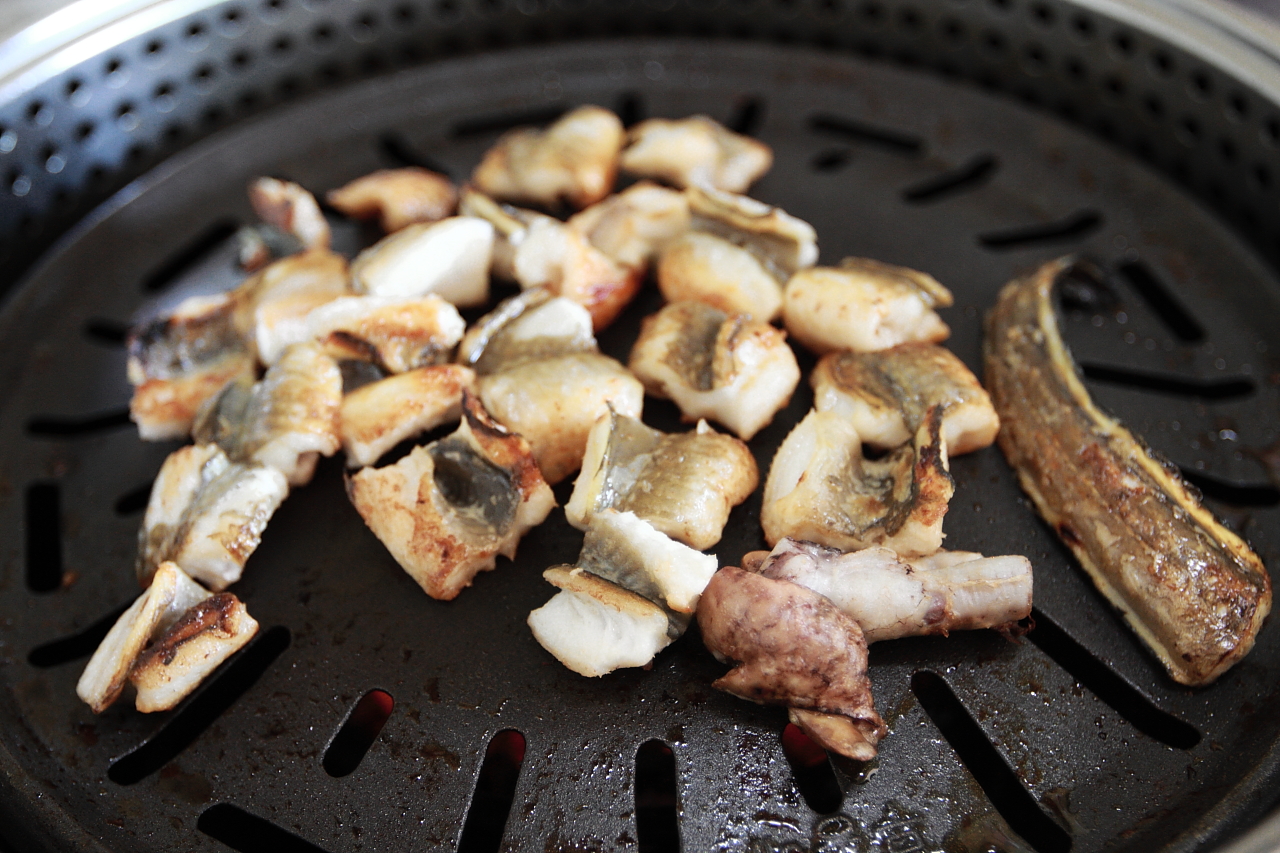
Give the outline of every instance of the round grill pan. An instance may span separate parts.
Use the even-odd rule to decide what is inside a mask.
[[[1212,688],[1177,688],[1123,626],[1027,504],[995,448],[952,460],[958,489],[946,522],[948,548],[1027,554],[1036,566],[1036,628],[1018,643],[989,632],[883,643],[870,652],[875,701],[893,730],[873,767],[813,760],[784,746],[785,713],[732,699],[709,688],[722,671],[692,632],[643,670],[588,681],[563,669],[533,642],[523,619],[552,595],[540,570],[575,558],[581,540],[559,513],[451,604],[428,600],[377,543],[345,500],[336,459],[281,507],[236,590],[264,627],[258,639],[175,713],[145,717],[118,706],[95,719],[72,687],[94,643],[136,591],[131,568],[145,490],[172,444],[143,444],[128,425],[122,329],[145,306],[236,281],[230,232],[251,219],[243,187],[259,173],[286,177],[321,191],[375,168],[421,162],[463,179],[500,132],[590,102],[615,108],[627,119],[707,113],[774,146],[777,165],[752,193],[815,224],[826,264],[856,253],[931,271],[956,293],[950,347],[977,368],[981,317],[1006,279],[1062,252],[1081,252],[1106,266],[1109,292],[1077,287],[1064,300],[1067,334],[1094,394],[1182,469],[1270,565],[1280,565],[1277,410],[1280,376],[1272,175],[1280,176],[1274,66],[1260,54],[1225,47],[1208,25],[1049,2],[843,3],[364,3],[270,0],[261,3],[156,4],[140,33],[76,63],[61,54],[9,81],[0,115],[3,241],[14,286],[0,320],[0,686],[0,833],[18,850],[572,850],[1053,851],[1214,849],[1262,819],[1274,803],[1280,719],[1274,713],[1280,634],[1267,626],[1253,653]],[[734,513],[716,552],[726,564],[761,545],[758,495]],[[605,351],[624,359],[641,317],[658,305],[652,287],[603,338]],[[762,467],[812,400],[804,387],[776,423],[751,442]],[[334,220],[345,250],[369,242],[359,225]],[[672,407],[649,400],[645,420],[678,429]]]

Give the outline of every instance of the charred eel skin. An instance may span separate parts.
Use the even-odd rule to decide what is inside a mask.
[[[1179,683],[1196,687],[1211,683],[1249,652],[1271,606],[1271,583],[1265,567],[1249,546],[1201,505],[1198,493],[1138,438],[1093,403],[1060,332],[1053,301],[1054,285],[1077,266],[1075,258],[1056,260],[1005,286],[986,320],[984,347],[985,380],[1001,422],[998,443],[1042,517],[1052,526],[1102,592]]]

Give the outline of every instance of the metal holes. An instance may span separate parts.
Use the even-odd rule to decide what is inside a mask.
[[[229,803],[220,803],[205,810],[199,817],[196,828],[239,853],[326,853],[323,849],[266,820]]]
[[[109,779],[119,785],[132,785],[151,775],[181,753],[242,696],[291,644],[290,630],[278,625],[256,638],[192,698],[186,701],[154,736],[132,751],[111,764],[107,774]]]
[[[117,516],[130,516],[143,511],[148,505],[152,488],[152,481],[134,488],[120,495],[113,504],[113,510]]]
[[[846,117],[827,114],[819,114],[811,117],[809,123],[810,129],[845,138],[850,141],[884,149],[909,156],[917,156],[924,153],[926,143],[919,136],[894,129],[874,125]]]
[[[124,346],[130,326],[112,320],[100,318],[90,318],[83,327],[83,333],[86,338],[96,343],[113,347]]]
[[[738,100],[731,115],[725,122],[725,126],[734,132],[749,136],[754,134],[760,127],[763,122],[765,111],[765,100],[758,96],[747,96]]]
[[[954,195],[977,189],[989,181],[997,171],[999,163],[995,156],[988,154],[978,154],[958,167],[914,184],[902,191],[903,201],[914,204],[923,204],[941,200]]]
[[[60,588],[63,576],[61,530],[60,488],[57,483],[34,483],[27,488],[25,503],[26,545],[26,579],[28,588],[33,592],[42,593],[50,592]]]
[[[676,766],[674,753],[666,743],[655,739],[643,743],[637,751],[635,762],[634,790],[637,842],[640,853],[678,853],[681,849],[678,815],[679,811]]]
[[[235,234],[239,227],[239,223],[229,220],[220,220],[209,226],[186,243],[143,278],[142,287],[144,292],[155,293],[166,289],[186,272],[205,259]]]
[[[354,706],[332,739],[322,759],[322,766],[329,775],[336,778],[347,776],[357,768],[376,739],[394,709],[394,698],[384,690],[374,689],[365,694]]]
[[[983,247],[993,250],[1010,250],[1082,239],[1098,230],[1103,224],[1102,214],[1092,210],[1082,210],[1056,221],[985,232],[978,235],[978,241]]]
[[[504,730],[497,733],[489,743],[458,844],[457,853],[497,853],[500,847],[514,796],[525,753],[526,741],[520,731]]]
[[[1240,377],[1218,380],[1201,380],[1174,375],[1149,373],[1116,366],[1087,363],[1081,363],[1081,371],[1086,379],[1166,394],[1209,401],[1224,401],[1251,396],[1257,389],[1252,379]]]
[[[781,742],[784,753],[790,765],[798,789],[809,807],[819,814],[829,814],[838,810],[843,802],[843,793],[825,750],[793,723],[787,723],[781,734]]]
[[[129,602],[112,610],[79,632],[45,643],[31,650],[27,659],[29,664],[38,668],[50,668],[88,657],[94,652],[111,628],[132,602]]]
[[[1141,260],[1119,264],[1117,272],[1139,295],[1176,337],[1184,343],[1197,343],[1204,339],[1205,331],[1198,321],[1182,306],[1180,302],[1157,276]]]
[[[1071,849],[1072,841],[1069,835],[1043,811],[942,677],[930,671],[919,671],[911,677],[911,688],[924,710],[952,747],[1009,826],[1039,853],[1065,853]]]
[[[76,438],[126,427],[131,424],[128,409],[123,409],[99,414],[78,417],[56,416],[37,416],[30,419],[27,424],[27,431],[34,436],[49,438]]]
[[[1161,709],[1107,665],[1074,640],[1059,626],[1036,610],[1033,615],[1035,626],[1026,637],[1139,731],[1169,746],[1181,749],[1190,749],[1200,743],[1201,735],[1194,727]]]

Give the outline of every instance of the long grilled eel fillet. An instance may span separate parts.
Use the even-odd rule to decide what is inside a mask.
[[[985,342],[985,379],[1001,421],[999,444],[1043,518],[1054,528],[1101,590],[1180,684],[1207,686],[1249,652],[1271,607],[1271,583],[1265,567],[1244,541],[1217,521],[1170,465],[1155,457],[1142,441],[1092,403],[1059,330],[1052,299],[1054,284],[1076,264],[1065,257],[1005,286],[987,320]]]

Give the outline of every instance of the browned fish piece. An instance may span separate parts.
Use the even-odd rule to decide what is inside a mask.
[[[1076,264],[1064,257],[1006,286],[987,319],[985,346],[986,381],[1002,423],[998,443],[1017,472],[1022,487],[1107,598],[1180,683],[1196,686],[1209,684],[1249,652],[1271,605],[1271,584],[1264,566],[1248,546],[1201,505],[1198,494],[1136,436],[1093,404],[1060,331],[1052,300],[1054,284]]]
[[[438,221],[451,215],[457,206],[458,191],[446,176],[423,168],[410,166],[404,168],[379,170],[358,178],[326,194],[326,201],[341,212],[359,219],[378,218],[383,231],[390,233],[416,223]]]

